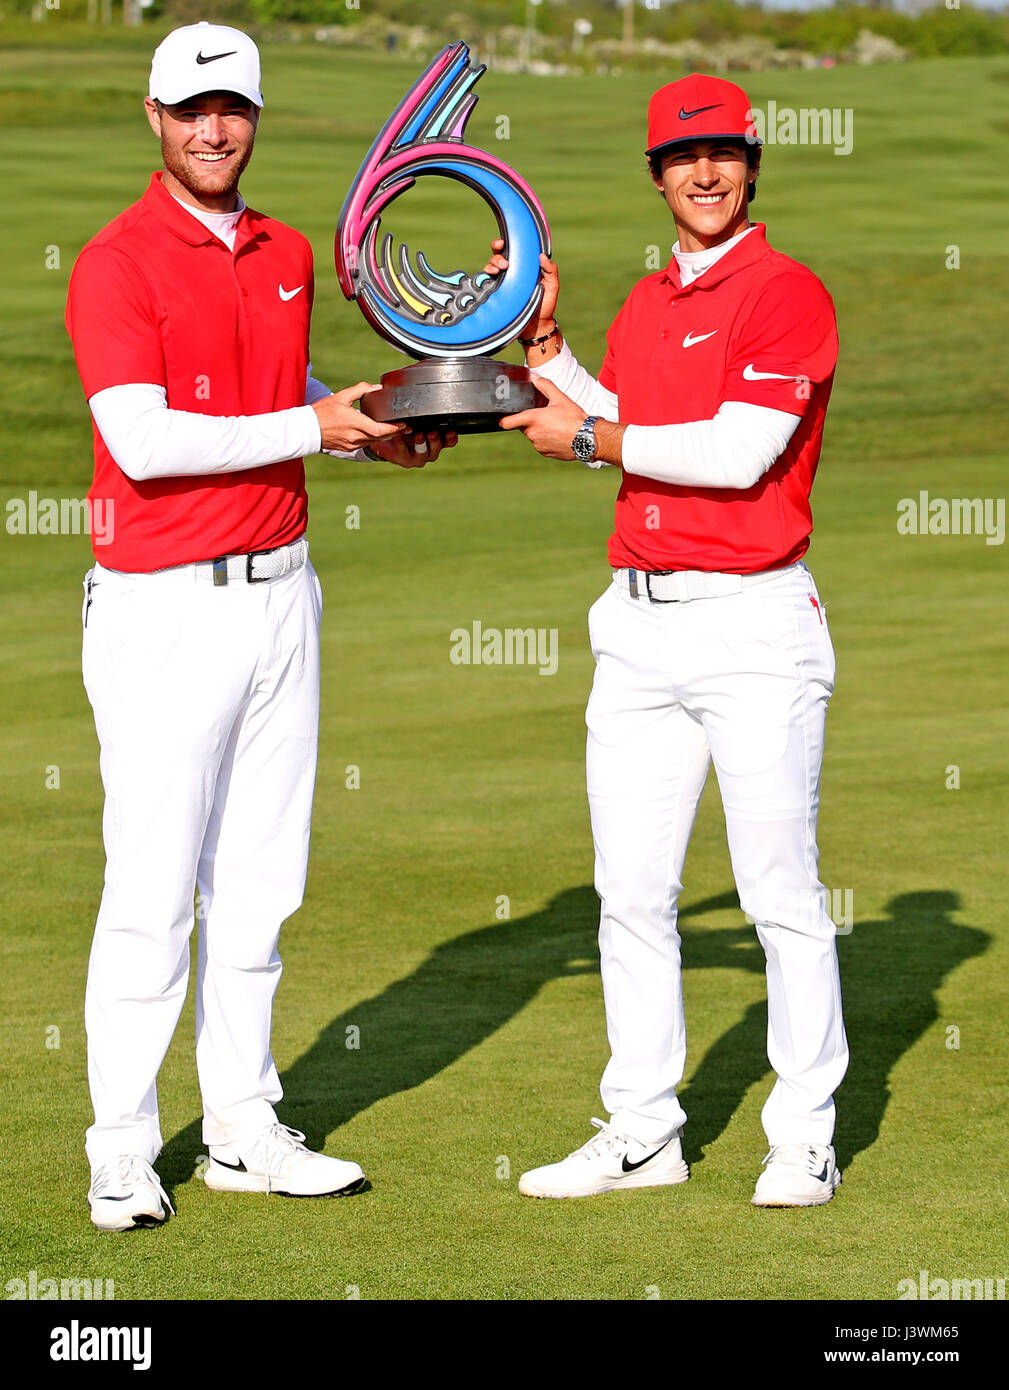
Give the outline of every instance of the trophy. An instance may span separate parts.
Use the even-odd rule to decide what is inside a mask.
[[[382,375],[381,387],[361,399],[361,411],[379,422],[408,422],[413,428],[474,433],[494,431],[501,416],[546,404],[525,367],[494,360],[490,354],[515,339],[541,300],[539,255],[550,254],[549,229],[541,205],[529,185],[500,159],[464,142],[465,126],[479,99],[473,89],[487,66],[471,66],[467,44],[447,45],[401,100],[370,149],[351,186],[339,217],[334,259],[345,298],[355,300],[372,328],[392,345],[418,361]],[[413,265],[405,242],[395,252],[391,233],[379,240],[382,211],[421,177],[455,178],[482,196],[494,212],[509,266],[497,275],[456,271],[439,274],[419,251]]]

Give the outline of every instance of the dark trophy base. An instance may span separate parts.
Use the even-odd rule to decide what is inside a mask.
[[[548,404],[547,399],[536,387],[526,367],[478,356],[469,358],[427,359],[383,374],[380,389],[366,394],[361,400],[361,410],[372,419],[382,422],[405,421],[418,430],[438,429],[462,434],[485,433],[498,430],[500,417]]]

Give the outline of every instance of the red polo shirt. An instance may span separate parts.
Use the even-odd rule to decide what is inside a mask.
[[[618,396],[621,423],[663,425],[713,418],[724,401],[749,402],[803,417],[783,454],[753,487],[745,490],[687,488],[624,473],[616,505],[616,527],[608,548],[611,565],[652,571],[689,569],[746,573],[784,566],[800,558],[807,550],[812,524],[809,496],[820,452],[823,427],[837,356],[836,319],[830,293],[809,269],[768,247],[761,223],[695,281],[683,288],[675,256],[666,269],[637,283],[611,327],[600,383]]]
[[[115,385],[146,383],[164,386],[170,409],[215,416],[262,414],[304,405],[309,349],[309,326],[314,287],[311,246],[300,233],[247,207],[238,222],[233,252],[166,192],[157,171],[143,197],[102,230],[81,251],[70,280],[66,317],[86,398]],[[133,481],[119,468],[94,427],[95,474],[89,496],[112,504],[107,544],[93,546],[100,563],[118,570],[147,571],[230,554],[269,549],[297,539],[307,528],[307,499],[301,459],[218,475],[197,475]]]

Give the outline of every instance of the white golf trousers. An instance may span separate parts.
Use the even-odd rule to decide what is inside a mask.
[[[125,574],[95,566],[84,612],[83,673],[101,748],[100,763],[106,798],[102,825],[108,867],[90,958],[85,1007],[89,1080],[95,1116],[85,1147],[92,1164],[121,1153],[136,1153],[153,1162],[162,1145],[155,1082],[187,993],[192,925],[197,921],[196,1058],[204,1110],[203,1139],[208,1144],[225,1144],[270,1124],[282,1091],[270,1047],[272,1004],[281,971],[278,943],[281,924],[301,903],[305,882],[318,741],[320,585],[308,561],[300,568],[270,581],[213,587],[206,567],[186,566],[150,574]]]
[[[675,1093],[684,1071],[686,1048],[677,911],[685,853],[710,760],[714,763],[723,804],[733,873],[742,909],[753,919],[766,957],[769,1061],[778,1078],[761,1114],[769,1143],[831,1143],[834,1124],[833,1094],[845,1073],[848,1055],[842,1017],[834,925],[817,871],[816,829],[826,707],[834,686],[834,655],[819,596],[807,567],[800,562],[781,570],[745,577],[740,592],[662,604],[634,597],[613,583],[591,608],[588,627],[597,669],[587,711],[587,780],[601,909],[600,932],[601,969],[611,1058],[602,1077],[601,1097],[617,1128],[645,1143],[661,1141],[687,1119]]]

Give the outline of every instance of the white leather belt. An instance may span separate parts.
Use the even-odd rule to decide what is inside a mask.
[[[210,582],[219,587],[235,582],[248,583],[258,583],[278,578],[305,565],[308,555],[308,541],[302,538],[296,542],[267,551],[221,557],[217,559],[194,563],[197,581]]]
[[[660,603],[682,602],[700,598],[718,597],[740,592],[744,587],[776,577],[793,566],[744,575],[721,572],[692,571],[653,572],[624,568],[614,570],[614,582],[632,597]]]

